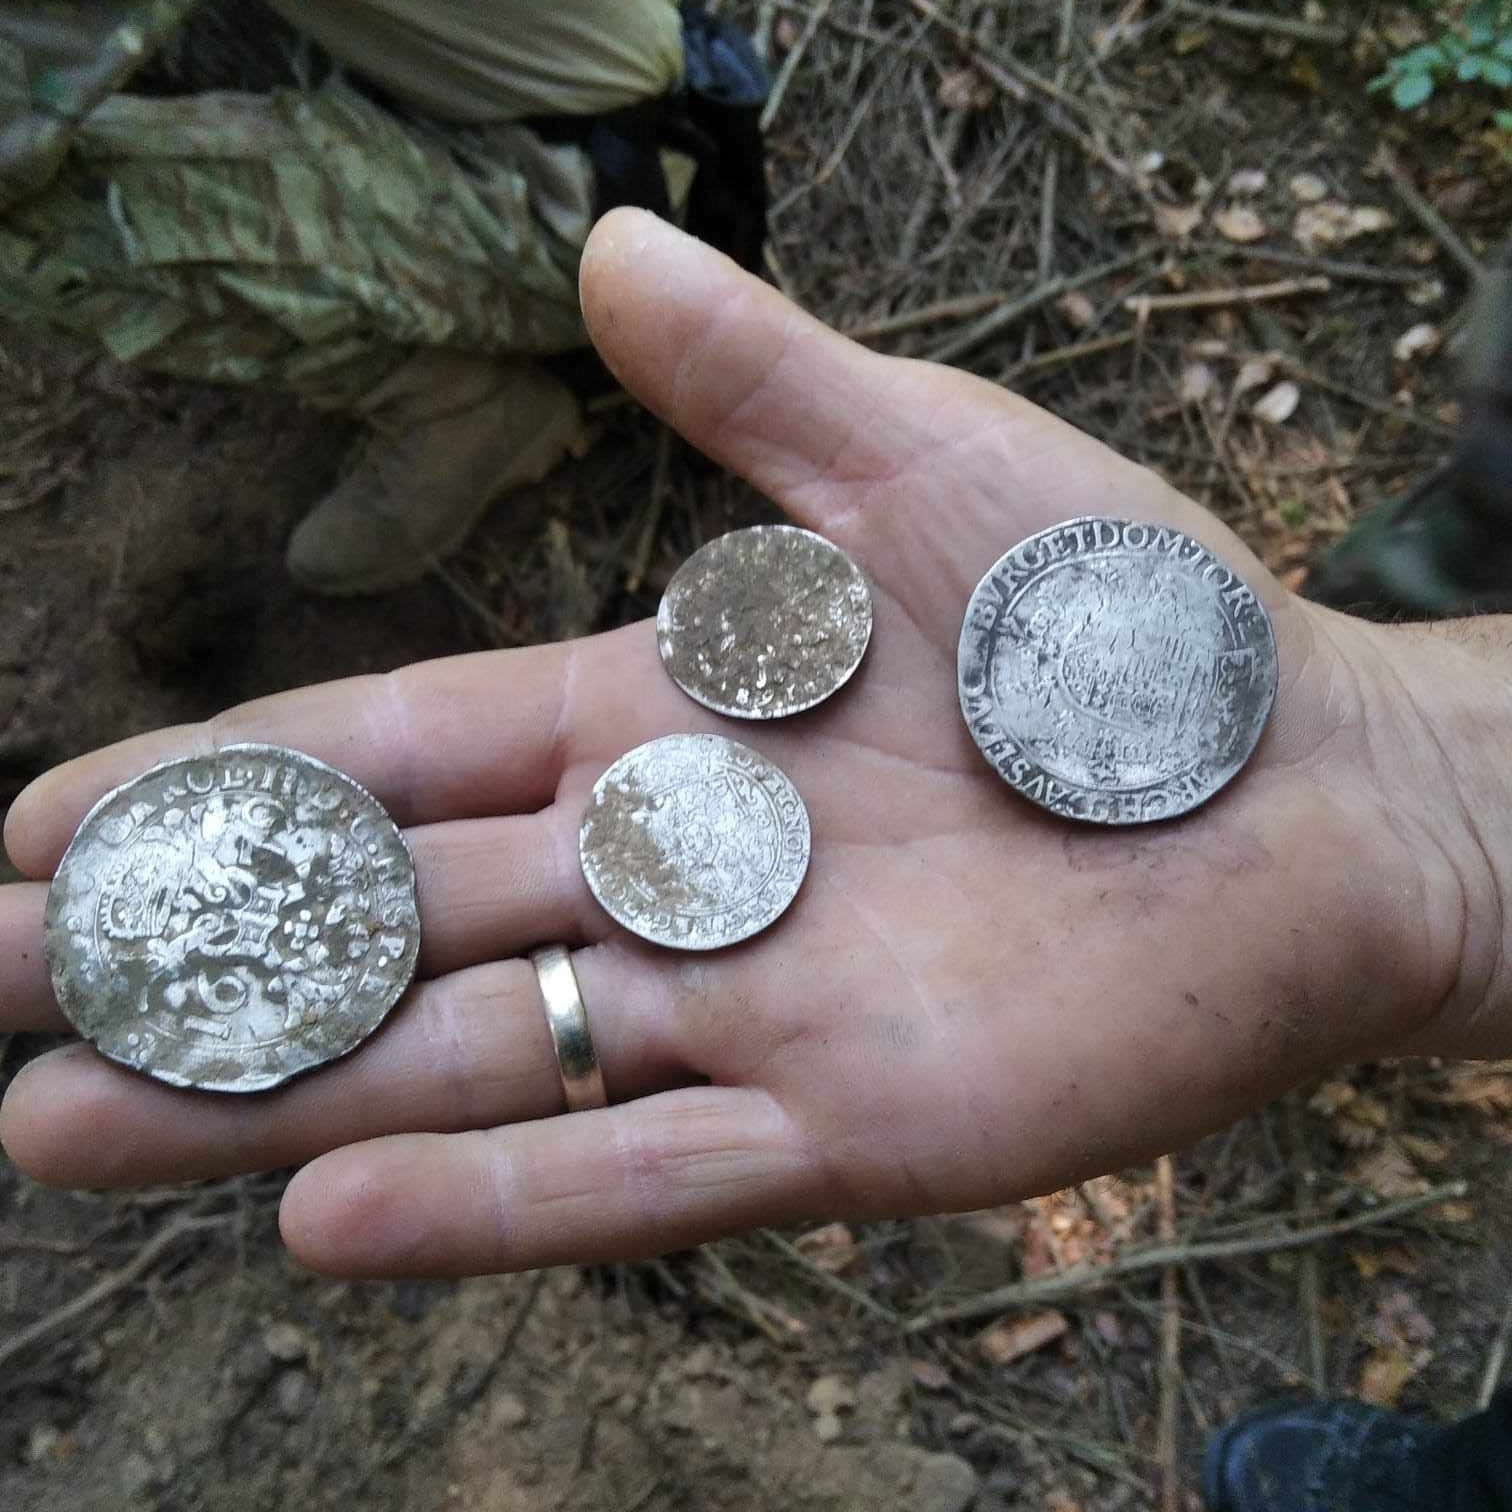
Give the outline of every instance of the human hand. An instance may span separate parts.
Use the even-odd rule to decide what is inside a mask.
[[[644,214],[619,211],[598,228],[584,257],[583,302],[597,345],[626,385],[688,438],[856,556],[873,581],[877,624],[870,658],[851,686],[824,708],[782,725],[737,729],[691,704],[663,673],[650,623],[570,645],[469,656],[271,698],[198,726],[146,735],[57,769],[16,800],[5,838],[25,875],[48,878],[80,819],[102,792],[161,760],[238,741],[283,743],[333,763],[372,789],[406,829],[418,863],[424,935],[420,982],[383,1031],[351,1058],[274,1094],[244,1099],[178,1092],[111,1065],[82,1043],[42,1056],[17,1076],[0,1111],[0,1137],[18,1166],[43,1181],[83,1187],[174,1181],[301,1164],[283,1200],[282,1231],[294,1254],[316,1269],[346,1275],[454,1274],[648,1255],[766,1222],[971,1208],[1043,1191],[1177,1146],[1344,1059],[1415,1046],[1449,1052],[1512,1047],[1495,1009],[1507,999],[1495,840],[1466,815],[1507,807],[1493,770],[1507,723],[1482,655],[1444,637],[1381,631],[1289,597],[1224,527],[1157,479],[1026,403],[965,374],[873,355],[832,334],[727,262]],[[1282,676],[1277,715],[1248,771],[1194,817],[1138,830],[1099,831],[1050,820],[1003,786],[972,743],[957,709],[955,651],[968,595],[988,566],[1029,532],[1089,512],[1173,523],[1218,551],[1263,594],[1277,631]],[[630,939],[595,906],[577,867],[577,830],[593,783],[619,754],[658,734],[717,729],[758,746],[794,778],[814,821],[814,864],[793,911],[764,937],[713,957],[676,956]],[[613,1107],[567,1117],[528,949],[555,941],[571,945]],[[0,1031],[62,1028],[41,957],[42,881],[0,889]],[[1487,723],[1478,743],[1456,741],[1466,706]]]

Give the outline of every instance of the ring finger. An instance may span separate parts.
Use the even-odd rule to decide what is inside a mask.
[[[418,986],[387,1026],[354,1056],[274,1093],[248,1098],[213,1097],[173,1089],[113,1065],[85,1044],[68,1046],[28,1064],[12,1083],[0,1113],[0,1139],[16,1164],[36,1179],[61,1186],[95,1188],[202,1179],[302,1163],[337,1147],[391,1133],[454,1132],[549,1117],[564,1110],[562,1086],[534,970],[528,962],[515,960],[458,972]],[[614,943],[579,951],[574,958],[610,1098],[621,1103],[693,1081],[677,1038],[662,970],[635,947]]]

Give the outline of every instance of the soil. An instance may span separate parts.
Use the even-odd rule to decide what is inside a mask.
[[[1022,1352],[991,1318],[905,1336],[887,1317],[1122,1253],[1157,1236],[1154,1176],[1148,1168],[985,1215],[734,1241],[651,1264],[444,1284],[335,1285],[299,1271],[279,1248],[274,1217],[283,1176],[113,1197],[46,1192],[0,1163],[0,1504],[33,1512],[231,1512],[271,1506],[507,1512],[750,1509],[1103,1512],[1152,1506],[1161,1385],[1177,1388],[1186,1507],[1204,1435],[1238,1409],[1292,1387],[1359,1392],[1448,1419],[1472,1410],[1505,1325],[1512,1270],[1512,1069],[1410,1064],[1358,1069],[1178,1155],[1177,1210],[1184,1239],[1245,1241],[1297,1221],[1361,1220],[1360,1227],[1303,1250],[1239,1254],[1180,1267],[1181,1375],[1161,1377],[1159,1271],[1009,1313],[1048,1341]],[[460,559],[419,585],[377,601],[313,599],[281,569],[288,530],[339,475],[354,434],[279,397],[198,389],[115,368],[83,348],[5,328],[0,353],[0,807],[48,765],[96,745],[279,689],[486,646],[579,635],[645,614],[688,549],[771,508],[659,434],[634,406],[602,404],[595,450],[492,516]],[[1367,273],[1340,277],[1322,307],[1162,317],[1135,330],[1121,305],[1131,295],[1289,276],[1262,254],[1297,247],[1182,244],[1090,289],[1092,312],[1056,298],[962,357],[1157,467],[1224,514],[1294,582],[1317,545],[1442,456],[1453,415],[1447,365],[1396,366],[1391,342],[1419,320],[1451,325],[1463,280],[1401,207],[1390,239],[1333,253]],[[992,89],[908,4],[839,0],[812,38],[773,139],[775,277],[840,327],[852,327],[986,290],[1036,286],[1046,136],[1041,113]],[[1496,160],[1450,108],[1416,145],[1363,100],[1368,57],[1322,88],[1312,54],[1269,38],[1156,23],[1072,80],[1094,103],[1134,90],[1169,151],[1158,194],[1167,205],[1198,199],[1237,167],[1267,169],[1262,216],[1285,225],[1292,172],[1324,171],[1340,196],[1390,198],[1370,166],[1380,142],[1421,152],[1419,171],[1459,234],[1484,256],[1512,201]],[[1062,139],[1054,269],[1075,273],[1149,236],[1148,207],[1098,177]],[[1193,362],[1209,363],[1226,395],[1246,358],[1278,349],[1326,376],[1282,427],[1255,420],[1243,393],[1215,408],[1182,396]],[[1044,5],[993,45],[1052,75],[1060,5]],[[882,346],[926,354],[962,328],[930,319]],[[778,54],[800,43],[807,8],[765,6]],[[1078,15],[1080,47],[1137,6],[1087,4]],[[1382,1224],[1372,1214],[1453,1181],[1465,1187]],[[0,1084],[42,1044],[0,1035]],[[1129,330],[1130,341],[1105,353],[1066,351]],[[7,1344],[42,1319],[49,1331],[15,1353]]]

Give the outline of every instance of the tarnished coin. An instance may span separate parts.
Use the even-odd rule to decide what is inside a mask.
[[[697,551],[675,574],[660,605],[657,630],[661,655],[669,674],[697,703],[726,716],[756,720],[775,719],[800,713],[825,701],[848,682],[866,654],[873,623],[871,595],[861,570],[843,551],[820,536],[796,527],[758,526],[726,534]]]
[[[1268,721],[1277,689],[1277,653],[1270,620],[1253,590],[1197,541],[1173,529],[1111,519],[1077,519],[1035,535],[1014,548],[987,574],[971,600],[959,647],[960,704],[972,735],[998,773],[1024,796],[1063,817],[1112,826],[1172,818],[1200,806],[1228,783],[1250,758]]]
[[[73,1025],[107,1057],[175,1086],[236,1093],[264,1091],[353,1050],[377,1028],[410,984],[416,967],[420,936],[414,866],[404,838],[377,800],[345,775],[308,756],[275,747],[244,745],[158,767],[104,797],[85,819],[60,864],[45,909],[46,952],[58,1001]]]
[[[580,856],[587,883],[606,911],[628,930],[656,944],[689,951],[715,950],[747,940],[772,924],[792,905],[811,859],[811,830],[805,805],[789,779],[759,753],[717,735],[675,735],[646,744],[617,761],[597,784],[581,827]]]

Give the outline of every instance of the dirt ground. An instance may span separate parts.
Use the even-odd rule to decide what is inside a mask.
[[[1144,1168],[986,1215],[745,1237],[657,1263],[452,1284],[336,1285],[300,1272],[279,1250],[274,1217],[283,1176],[110,1197],[43,1192],[0,1163],[0,1507],[31,1512],[345,1507],[506,1512],[752,1509],[1100,1512],[1157,1505],[1162,1404],[1174,1416],[1185,1506],[1205,1432],[1240,1408],[1285,1389],[1355,1392],[1449,1419],[1470,1411],[1503,1364],[1512,1323],[1512,1068],[1411,1063],[1357,1069],[1174,1156],[1174,1251],[1163,1249],[1159,1172]],[[1244,30],[1173,7],[1123,3],[928,6],[908,0],[786,0],[736,8],[792,67],[772,132],[773,278],[813,310],[883,349],[956,361],[1012,386],[1151,465],[1227,517],[1294,584],[1317,546],[1442,458],[1455,420],[1448,358],[1467,284],[1464,260],[1487,257],[1509,221],[1507,153],[1452,100],[1410,130],[1366,98],[1364,84],[1412,21],[1390,8],[1332,6],[1307,22],[1340,41]],[[633,405],[602,404],[591,454],[494,516],[461,557],[419,586],[377,602],[325,602],[294,591],[280,565],[290,527],[340,473],[352,433],[281,398],[195,389],[111,367],[83,348],[0,328],[0,807],[46,766],[92,746],[276,689],[465,650],[587,633],[651,612],[668,574],[693,546],[770,508],[660,434]],[[1321,278],[1255,303],[1143,312],[1128,300]],[[1018,1292],[970,1318],[928,1324],[928,1313],[1013,1284]],[[0,1036],[0,1084],[42,1046]],[[1333,218],[1299,219],[1315,200],[1302,175],[1318,178]],[[1383,147],[1417,198],[1396,187]]]

